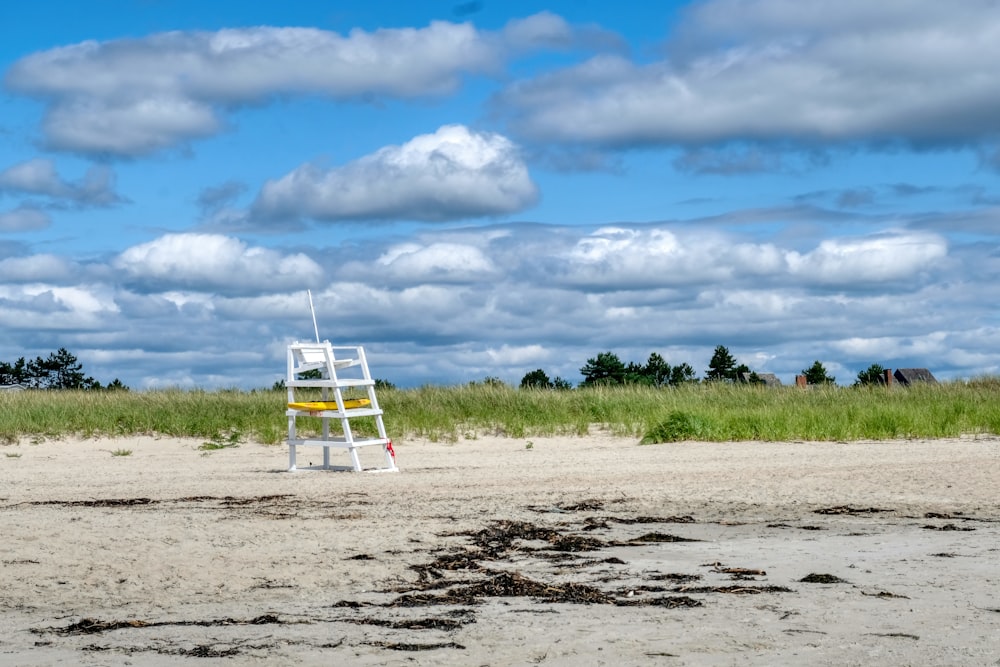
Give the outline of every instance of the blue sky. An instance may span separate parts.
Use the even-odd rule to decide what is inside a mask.
[[[703,373],[716,345],[726,345],[739,361],[788,381],[818,358],[843,385],[871,364],[928,367],[942,380],[1000,373],[1000,207],[1000,6],[991,0],[942,3],[936,0],[704,0],[697,2],[399,2],[207,3],[190,0],[50,0],[0,5],[0,358],[34,357],[66,346],[100,382],[117,377],[133,387],[262,387],[282,377],[286,343],[313,337],[306,290],[313,291],[321,335],[339,344],[365,344],[374,373],[401,386],[459,383],[494,375],[514,384],[536,367],[575,382],[587,359],[609,349],[626,361],[644,362],[652,351]]]

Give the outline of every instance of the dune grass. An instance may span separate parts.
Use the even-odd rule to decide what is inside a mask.
[[[786,440],[821,441],[955,436],[980,433],[1000,434],[1000,378],[982,378],[971,381],[907,388],[771,388],[697,383],[679,388],[611,387],[566,391],[522,390],[503,385],[481,384],[380,391],[379,399],[390,436],[399,441],[411,436],[445,441],[493,434],[521,438],[535,436],[589,433],[594,427],[653,443],[685,439],[709,441]],[[24,438],[58,438],[74,435],[87,437],[147,434],[201,438],[226,443],[241,440],[275,444],[285,440],[285,392],[224,390],[212,392],[171,390],[144,392],[63,391],[0,393],[0,442],[14,442]],[[373,424],[351,422],[360,434],[373,429]],[[307,431],[320,420],[299,420]]]

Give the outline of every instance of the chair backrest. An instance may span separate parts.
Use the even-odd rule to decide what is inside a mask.
[[[307,348],[298,348],[295,350],[297,358],[300,364],[308,364],[325,363],[326,361],[325,349],[318,347],[309,347]]]
[[[290,376],[313,370],[323,370],[325,375],[329,376],[329,370],[335,359],[332,347],[328,340],[321,343],[296,343],[290,346],[289,371]]]
[[[288,380],[293,380],[301,373],[320,369],[325,380],[336,380],[341,372],[348,372],[350,377],[360,372],[363,379],[369,380],[370,376],[362,346],[332,346],[328,340],[321,343],[302,343],[296,342],[288,346]],[[339,358],[335,351],[339,352]]]

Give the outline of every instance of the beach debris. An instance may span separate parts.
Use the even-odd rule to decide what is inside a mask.
[[[35,628],[31,631],[37,634],[51,633],[66,636],[70,635],[99,634],[110,631],[126,628],[144,628],[170,626],[200,626],[207,627],[241,625],[256,625],[292,623],[292,621],[285,621],[272,614],[265,614],[249,619],[222,618],[218,619],[186,621],[145,621],[136,619],[119,621],[106,621],[90,618],[83,618],[76,622],[62,627]]]
[[[603,550],[700,541],[688,537],[652,530],[627,539],[601,539],[581,532],[593,528],[628,530],[620,526],[696,523],[693,517],[685,515],[560,517],[561,522],[551,526],[510,519],[495,520],[470,530],[441,535],[464,538],[464,543],[424,552],[430,554],[428,561],[409,565],[416,578],[378,592],[389,595],[379,600],[342,600],[329,605],[333,618],[292,620],[271,613],[255,617],[171,621],[83,618],[70,625],[32,630],[38,634],[72,635],[99,635],[117,630],[155,628],[165,626],[212,626],[331,622],[383,628],[395,634],[365,644],[394,651],[460,650],[464,647],[447,636],[477,621],[477,609],[487,601],[520,599],[524,602],[510,604],[512,612],[557,613],[559,604],[608,605],[625,608],[652,607],[665,610],[704,607],[708,602],[697,594],[759,595],[795,592],[783,586],[719,581],[725,575],[750,582],[767,575],[764,569],[726,566],[719,562],[707,563],[713,574],[677,572],[631,572],[626,561]],[[287,494],[249,498],[194,496],[170,500],[145,499],[146,504],[183,503],[266,516],[275,511],[287,509],[296,498]],[[190,657],[231,657],[258,647],[242,642],[165,645],[157,638],[154,645],[127,648]],[[587,500],[560,506],[560,513],[602,511],[602,502]],[[144,499],[112,499],[103,501],[70,501],[59,504],[104,502],[106,507],[144,505]],[[259,579],[252,588],[291,588],[289,581]],[[344,556],[344,560],[376,560],[376,556],[365,552]],[[87,651],[123,650],[121,646],[92,645]],[[413,633],[429,631],[449,634],[424,637]],[[440,607],[440,613],[425,613],[430,606]],[[360,505],[367,500],[350,499]],[[329,505],[316,506],[325,512]]]
[[[620,607],[643,606],[654,606],[670,608],[695,607],[702,607],[704,603],[699,600],[686,596],[662,596],[654,598],[631,598],[624,600],[616,600],[615,605]]]
[[[761,569],[757,569],[734,567],[716,567],[711,571],[726,574],[752,576],[766,576],[766,571]]]
[[[669,581],[677,583],[685,583],[702,579],[702,575],[698,574],[678,573],[667,573],[663,574],[653,574],[648,576],[647,578],[653,581]]]
[[[589,511],[604,510],[604,501],[597,499],[590,499],[571,504],[557,504],[556,506],[564,512]]]
[[[406,642],[366,641],[367,645],[391,650],[402,651],[422,651],[444,649],[448,648],[461,650],[466,648],[462,645],[454,642],[431,643],[423,644]]]
[[[189,649],[179,648],[172,650],[170,654],[179,656],[208,658],[225,657],[232,657],[240,654],[240,649],[236,647],[217,648],[214,645],[197,645]]]
[[[153,505],[168,503],[191,503],[216,502],[223,507],[231,507],[252,505],[284,500],[295,497],[290,494],[277,494],[248,497],[242,497],[226,496],[222,497],[212,496],[190,496],[173,499],[153,499],[145,497],[127,498],[117,498],[86,500],[51,500],[29,501],[24,504],[40,506],[50,505],[66,507],[88,507],[93,508],[126,507]]]
[[[669,516],[665,517],[651,516],[623,517],[607,517],[605,520],[627,525],[636,524],[678,523],[681,524],[695,523],[695,519],[687,515],[682,516]]]
[[[771,585],[757,586],[735,585],[729,585],[727,586],[684,586],[673,589],[674,592],[691,593],[720,593],[740,595],[749,595],[765,593],[790,593],[795,591],[783,586]]]
[[[461,619],[435,617],[397,620],[381,619],[368,617],[360,618],[350,618],[340,619],[341,621],[360,625],[369,625],[394,629],[424,630],[429,629],[452,631],[459,629],[468,624],[476,622],[475,616],[466,613],[465,618]]]
[[[478,604],[483,598],[514,597],[525,597],[534,598],[547,602],[560,602],[592,604],[597,603],[609,603],[613,601],[612,597],[596,588],[588,585],[571,583],[560,585],[543,583],[529,578],[515,572],[506,572],[488,571],[491,575],[485,580],[457,586],[439,595],[423,593],[407,594],[402,595],[386,606],[395,607],[409,607],[435,604],[466,605]]]
[[[819,526],[812,525],[796,526],[785,523],[772,523],[765,526],[771,528],[796,528],[802,530],[819,531],[826,530],[826,528]]]
[[[670,534],[655,532],[650,532],[623,542],[615,542],[613,546],[633,546],[646,543],[665,543],[688,542],[698,542],[702,540],[691,538],[687,538]]]
[[[27,504],[34,505],[56,505],[70,507],[92,507],[96,508],[109,507],[137,506],[154,504],[160,502],[149,498],[138,497],[140,498],[109,499],[89,500],[67,501],[54,500],[32,501]]]
[[[814,510],[814,513],[824,515],[857,515],[890,512],[895,511],[890,509],[869,507],[870,508],[857,508],[845,505]]]
[[[587,531],[597,530],[599,529],[606,530],[610,529],[607,519],[592,517],[587,517],[584,521],[584,525],[582,526],[582,530]]]
[[[948,513],[928,512],[922,516],[926,519],[935,519],[959,521],[981,522],[994,523],[1000,521],[1000,519],[992,518],[986,518],[966,516],[961,512]]]
[[[864,596],[883,598],[887,599],[891,598],[906,599],[910,599],[908,596],[896,594],[891,593],[886,591],[882,591],[875,593],[867,593],[863,591],[860,593]]]
[[[832,574],[815,573],[810,573],[798,581],[804,583],[836,584],[841,583],[851,583]]]

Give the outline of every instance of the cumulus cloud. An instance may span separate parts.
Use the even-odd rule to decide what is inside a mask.
[[[68,99],[52,107],[42,122],[48,148],[102,156],[134,156],[148,154],[178,143],[209,136],[218,132],[222,125],[209,104],[191,100],[160,95],[147,97],[129,96],[111,99],[97,98]]]
[[[993,63],[1000,59],[1000,7],[991,0],[973,0],[957,5],[928,0],[872,3],[861,0],[848,0],[832,6],[788,0],[711,0],[693,4],[667,46],[668,59],[642,64],[617,55],[601,54],[581,64],[512,85],[498,100],[518,132],[534,138],[615,147],[670,145],[693,148],[747,142],[806,148],[840,145],[951,147],[996,140],[1000,133],[1000,79],[993,75]]]
[[[785,267],[784,253],[772,245],[740,243],[717,233],[678,234],[665,229],[643,229],[611,227],[600,229],[578,241],[572,249],[561,258],[562,270],[555,279],[561,283],[601,290],[638,289],[645,287],[668,287],[729,280],[737,277],[774,275]]]
[[[100,330],[117,316],[118,308],[114,301],[113,290],[103,285],[57,286],[40,281],[21,284],[9,283],[0,285],[0,324],[15,342],[26,333],[29,338],[23,339],[23,348],[31,348],[38,344],[33,340],[41,332],[67,332]],[[37,260],[26,258],[17,262],[22,270],[32,264],[37,268],[48,259]]]
[[[345,35],[319,29],[268,26],[219,30],[214,32],[178,31],[155,34],[141,38],[83,42],[31,54],[14,63],[4,78],[8,89],[39,98],[49,105],[42,128],[48,145],[54,149],[119,156],[142,155],[218,132],[225,124],[220,109],[236,105],[261,103],[282,95],[321,95],[343,100],[364,96],[408,98],[449,93],[458,87],[464,74],[500,74],[507,58],[525,51],[586,45],[600,40],[574,37],[574,31],[558,16],[546,13],[513,21],[499,32],[479,31],[472,24],[436,21],[423,28],[380,29],[371,32],[355,29]]]
[[[887,234],[857,239],[850,238],[823,240],[814,251],[803,254],[788,252],[788,263],[791,274],[799,276],[806,280],[827,284],[854,285],[912,279],[933,268],[947,255],[947,241],[939,235],[903,232]]]
[[[908,280],[923,283],[940,268],[948,253],[947,241],[936,234],[900,231],[892,231],[858,238],[848,237],[821,241],[814,249],[803,252],[769,243],[746,242],[720,232],[677,233],[661,228],[650,229],[610,227],[600,229],[582,238],[569,250],[561,254],[553,279],[559,284],[579,286],[601,291],[689,286],[701,284],[729,284],[736,286],[753,279],[760,288],[793,281],[797,284],[827,285],[851,288]]]
[[[497,348],[487,348],[486,353],[494,363],[523,365],[527,366],[551,361],[552,354],[541,345],[536,344],[519,346],[513,346],[504,344]]]
[[[503,48],[528,52],[543,48],[562,50],[572,49],[613,50],[625,50],[625,44],[619,36],[595,25],[571,26],[561,17],[546,10],[537,14],[521,19],[513,19],[506,24],[499,35]]]
[[[33,282],[65,282],[78,272],[75,263],[63,257],[49,254],[41,254],[22,257],[12,257],[0,260],[0,273],[6,283]]]
[[[51,223],[51,219],[45,212],[30,206],[20,206],[19,208],[4,212],[0,212],[0,232],[15,232],[39,230],[48,227]]]
[[[253,206],[252,216],[265,219],[285,219],[303,216],[326,221],[379,220],[401,219],[427,221],[442,221],[504,214],[523,210],[537,200],[538,192],[515,145],[500,134],[473,131],[461,125],[440,127],[435,133],[417,136],[401,146],[389,146],[345,166],[329,170],[307,164],[276,180],[268,181],[262,188]]]
[[[166,287],[189,288],[226,293],[273,292],[307,288],[319,284],[325,272],[315,261],[302,253],[284,254],[268,248],[250,246],[235,238],[213,234],[186,233],[165,235],[153,241],[128,248],[113,261],[112,266],[121,273],[127,283],[136,284],[153,291],[163,291]]]
[[[383,278],[390,277],[399,281],[422,282],[471,282],[487,280],[492,276],[500,275],[492,260],[478,247],[456,243],[440,242],[427,245],[412,243],[401,244],[390,248],[374,262]]]
[[[64,200],[82,206],[109,206],[125,201],[114,192],[115,177],[114,172],[108,166],[98,165],[90,167],[83,177],[77,182],[70,182],[60,177],[52,160],[36,158],[9,167],[0,172],[0,193],[35,195],[39,195],[58,200]]]
[[[204,213],[209,213],[218,211],[244,193],[247,189],[246,184],[236,181],[231,180],[216,186],[203,188],[197,199],[197,203]]]
[[[593,229],[539,225],[504,225],[462,230],[430,229],[411,239],[370,239],[364,249],[368,262],[345,263],[352,249],[317,248],[313,257],[254,246],[221,234],[172,234],[128,249],[105,267],[78,265],[47,255],[0,259],[0,324],[9,335],[0,342],[0,360],[49,352],[37,348],[39,333],[49,333],[84,359],[88,372],[104,381],[124,374],[114,357],[131,359],[124,380],[133,386],[161,386],[183,382],[196,386],[268,386],[282,376],[286,341],[314,336],[304,288],[311,287],[322,337],[367,345],[374,374],[405,386],[496,376],[513,383],[535,368],[575,381],[585,360],[609,348],[628,361],[642,362],[655,350],[673,364],[687,362],[703,372],[715,345],[724,344],[741,360],[760,372],[775,372],[786,381],[818,358],[845,383],[874,361],[887,366],[928,366],[942,378],[974,375],[1000,365],[992,279],[968,273],[997,254],[996,243],[956,247],[927,231],[900,229],[834,240],[815,237],[752,242],[737,233],[675,225],[619,225]]]

